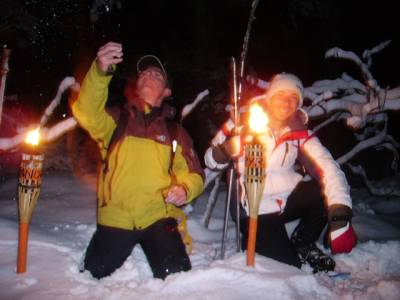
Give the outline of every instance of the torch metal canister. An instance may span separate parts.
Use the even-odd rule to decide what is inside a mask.
[[[18,248],[17,269],[17,273],[24,273],[26,270],[29,225],[31,218],[32,212],[35,206],[39,196],[41,183],[44,154],[36,153],[23,153],[20,168],[20,172],[18,188],[19,204],[19,233]]]
[[[247,250],[247,266],[254,266],[257,225],[259,205],[264,190],[266,174],[266,167],[265,148],[263,144],[258,142],[254,142],[245,146],[245,186],[249,207],[249,224]]]

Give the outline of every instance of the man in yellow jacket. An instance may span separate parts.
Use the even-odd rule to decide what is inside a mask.
[[[172,121],[174,110],[164,102],[165,98],[171,95],[167,74],[162,64],[157,57],[149,55],[141,58],[137,64],[138,77],[133,93],[125,93],[127,100],[123,106],[109,109],[105,108],[108,97],[108,87],[117,64],[123,61],[122,45],[111,41],[98,50],[97,57],[85,77],[78,98],[72,105],[73,114],[83,128],[97,141],[104,163],[98,182],[98,213],[97,228],[86,251],[84,266],[96,279],[108,276],[121,266],[131,253],[134,245],[141,244],[155,277],[164,279],[168,274],[190,270],[191,264],[185,246],[183,236],[185,216],[179,207],[190,202],[202,192],[204,185],[204,174],[196,154],[193,149],[192,140],[182,126]]]

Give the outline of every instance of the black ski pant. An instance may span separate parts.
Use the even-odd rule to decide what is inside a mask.
[[[301,267],[301,263],[296,251],[296,246],[306,245],[313,242],[317,241],[327,222],[327,217],[324,203],[319,184],[313,180],[308,182],[300,182],[288,198],[285,210],[281,215],[277,213],[260,215],[258,217],[256,244],[256,252],[260,254],[299,268]],[[284,224],[297,219],[301,219],[294,232],[298,238],[296,245],[291,241],[288,235]],[[249,217],[241,218],[242,245],[242,250],[247,249],[248,231],[248,223]]]
[[[98,279],[109,275],[121,266],[130,255],[135,245],[139,243],[143,249],[153,273],[154,277],[164,279],[170,274],[182,271],[187,271],[191,269],[191,264],[177,227],[177,223],[175,219],[171,218],[166,218],[158,221],[143,230],[128,230],[98,225],[96,230],[87,248],[84,263],[84,268],[91,272],[92,276]]]

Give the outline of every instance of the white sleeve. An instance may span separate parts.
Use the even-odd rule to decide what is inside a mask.
[[[338,164],[333,158],[329,151],[323,146],[316,136],[311,137],[303,143],[302,147],[307,155],[318,169],[319,176],[321,177],[320,183],[321,182],[325,198],[328,206],[335,204],[342,204],[352,208],[352,201],[349,193],[350,189],[344,173]]]
[[[209,169],[214,170],[222,170],[228,166],[230,164],[228,163],[224,164],[220,164],[215,161],[212,154],[213,148],[214,147],[209,147],[206,152],[204,156],[205,164]]]
[[[212,170],[221,170],[225,168],[230,164],[228,163],[224,164],[220,164],[216,162],[213,156],[213,147],[220,145],[224,143],[227,137],[226,132],[230,132],[233,129],[234,125],[233,121],[231,119],[227,119],[229,120],[223,125],[224,130],[219,130],[212,140],[211,142],[211,146],[206,150],[204,157],[205,165]]]

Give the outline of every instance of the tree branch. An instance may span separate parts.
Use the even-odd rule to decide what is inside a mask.
[[[190,114],[201,101],[208,95],[209,95],[209,90],[207,89],[199,93],[193,102],[184,106],[182,110],[181,115],[180,121],[182,122],[185,117]]]
[[[49,118],[51,116],[55,109],[60,103],[62,96],[62,95],[66,90],[70,88],[74,90],[75,91],[79,91],[80,86],[79,85],[76,81],[74,77],[65,77],[61,82],[59,85],[56,95],[49,105],[47,107],[40,121],[40,126],[42,127],[45,125]]]
[[[362,55],[363,59],[367,61],[367,64],[369,68],[372,64],[372,55],[381,51],[388,46],[391,42],[391,40],[390,40],[383,42],[373,48],[374,49],[368,50],[368,49],[364,51]]]
[[[379,196],[400,196],[400,190],[396,187],[386,187],[388,186],[375,187],[373,183],[367,178],[367,175],[365,171],[362,166],[358,165],[359,166],[354,166],[348,163],[346,164],[353,173],[360,176],[363,180],[364,184],[372,195]]]
[[[63,80],[62,80],[59,86],[55,97],[50,104],[46,109],[44,114],[41,119],[40,123],[40,127],[44,126],[48,119],[54,111],[60,102],[62,94],[68,89],[71,88],[76,90],[79,89],[79,85],[73,77],[67,77]],[[75,119],[71,117],[58,123],[49,129],[45,128],[41,128],[41,141],[45,143],[51,142],[66,132],[76,127],[77,123]],[[27,133],[27,128],[20,133],[13,137],[9,138],[0,138],[0,151],[8,151],[18,146],[24,140]],[[28,128],[31,129],[32,125]]]
[[[360,68],[368,86],[373,90],[374,90],[379,93],[379,86],[378,86],[376,81],[369,70],[369,68],[368,64],[364,63],[354,52],[349,51],[345,51],[340,48],[336,47],[335,47],[328,50],[325,55],[325,58],[341,58],[349,60],[353,62]]]
[[[386,130],[382,130],[379,134],[375,136],[368,139],[364,140],[359,143],[354,147],[349,152],[337,159],[338,164],[343,164],[347,162],[357,154],[363,150],[376,145],[384,141],[386,133]]]

